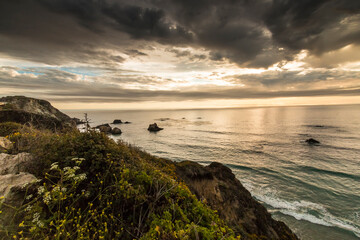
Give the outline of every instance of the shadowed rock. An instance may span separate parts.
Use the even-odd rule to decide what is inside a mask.
[[[113,135],[120,135],[122,133],[121,129],[120,129],[116,127],[112,129],[111,132]]]
[[[312,138],[310,138],[305,141],[305,142],[311,145],[318,144],[320,144],[320,142]]]
[[[159,127],[157,127],[159,126],[155,123],[151,124],[150,124],[148,128],[148,131],[152,132],[156,132],[162,130],[164,129]]]
[[[113,130],[112,129],[110,125],[108,124],[104,124],[96,126],[96,129],[99,129],[100,132],[109,133]]]
[[[123,123],[122,120],[118,119],[115,119],[112,124],[122,124]]]
[[[278,239],[295,240],[299,238],[282,222],[274,220],[264,207],[252,197],[249,191],[245,189],[229,168],[219,163],[213,163],[205,167],[195,162],[185,161],[186,162],[175,163],[177,176],[187,184],[192,192],[200,199],[205,200],[212,209],[217,210],[221,218],[225,220],[232,228],[236,232],[242,235],[241,239],[254,239],[253,234],[257,235],[258,239]]]

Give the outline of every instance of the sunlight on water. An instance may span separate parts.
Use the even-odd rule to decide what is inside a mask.
[[[360,119],[360,105],[343,106],[281,107],[265,108],[161,111],[88,111],[93,126],[103,123],[111,123],[115,118],[133,123],[118,125],[124,133],[116,138],[138,146],[152,154],[177,161],[190,160],[205,164],[215,161],[221,162],[229,166],[253,196],[265,205],[275,218],[285,221],[302,239],[358,239],[360,234]],[[150,133],[146,130],[149,124],[155,122],[165,130],[157,133]],[[320,141],[321,145],[311,146],[304,142],[309,138],[314,138]],[[83,112],[68,111],[69,115],[81,118]]]

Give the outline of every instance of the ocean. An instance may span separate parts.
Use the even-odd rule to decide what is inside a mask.
[[[123,132],[120,136],[113,137],[137,146],[154,155],[176,161],[190,160],[206,165],[214,161],[222,163],[230,167],[236,176],[255,198],[265,206],[275,219],[283,221],[303,240],[345,240],[360,239],[360,105],[344,105],[340,106],[311,106],[226,109],[127,111],[111,110],[103,111],[99,110],[65,111],[69,116],[83,118],[85,111],[91,120],[93,126],[104,123],[111,123],[115,118],[132,123],[117,125]],[[155,122],[165,129],[154,134],[147,131],[148,124]],[[319,145],[309,145],[304,141],[309,138],[314,138],[322,143]]]

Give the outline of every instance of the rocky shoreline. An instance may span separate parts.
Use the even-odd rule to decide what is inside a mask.
[[[274,220],[264,207],[260,203],[256,201],[235,176],[230,169],[222,164],[214,162],[205,167],[193,162],[186,161],[178,163],[162,159],[170,168],[174,167],[177,181],[184,182],[195,196],[213,209],[217,211],[221,219],[225,221],[233,230],[237,234],[241,235],[241,239],[298,239],[296,235],[282,222]],[[5,196],[1,201],[7,205],[20,206],[22,203],[25,189],[24,187],[37,181],[37,179],[32,171],[31,166],[36,164],[37,159],[32,156],[28,153],[8,154],[12,149],[11,145],[2,144],[1,148],[8,153],[0,153],[0,196]],[[0,109],[0,116],[8,116],[0,118],[0,122],[9,121],[18,122],[22,124],[29,123],[40,128],[49,128],[49,122],[54,123],[52,130],[63,129],[65,127],[74,126],[73,120],[42,100],[29,99],[21,97],[22,106],[28,106],[23,109],[19,109],[21,104],[17,104],[10,109]],[[0,223],[5,224],[14,213],[10,208],[2,207],[2,210],[5,214],[0,215]],[[105,128],[109,126],[104,125],[97,127],[103,132],[112,132],[115,128],[109,129],[102,131],[101,127]],[[30,116],[42,116],[32,123]],[[2,101],[9,99],[13,102],[19,102],[10,97],[2,98]],[[14,115],[6,115],[11,111]]]

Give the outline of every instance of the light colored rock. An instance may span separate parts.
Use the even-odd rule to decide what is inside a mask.
[[[0,150],[2,149],[9,150],[13,148],[13,146],[12,142],[8,139],[4,137],[0,137]]]
[[[28,184],[33,182],[37,180],[35,176],[31,174],[21,172],[23,173],[17,174],[12,174],[0,175],[0,196],[4,196],[6,200],[6,198],[12,188],[16,187],[18,188],[22,188],[26,186]]]
[[[28,168],[31,164],[32,159],[33,159],[29,153],[20,153],[16,155],[12,155],[4,153],[0,153],[0,175],[11,174],[16,174],[22,172],[26,172]]]
[[[0,214],[0,226],[5,226],[11,222],[13,218],[16,213],[16,208],[20,207],[24,199],[27,187],[32,185],[28,185],[34,182],[38,179],[33,175],[26,172],[31,161],[33,159],[29,153],[22,153],[15,155],[11,155],[3,153],[0,156],[0,211],[2,211],[2,214]],[[0,239],[2,239],[1,232],[0,230]]]

